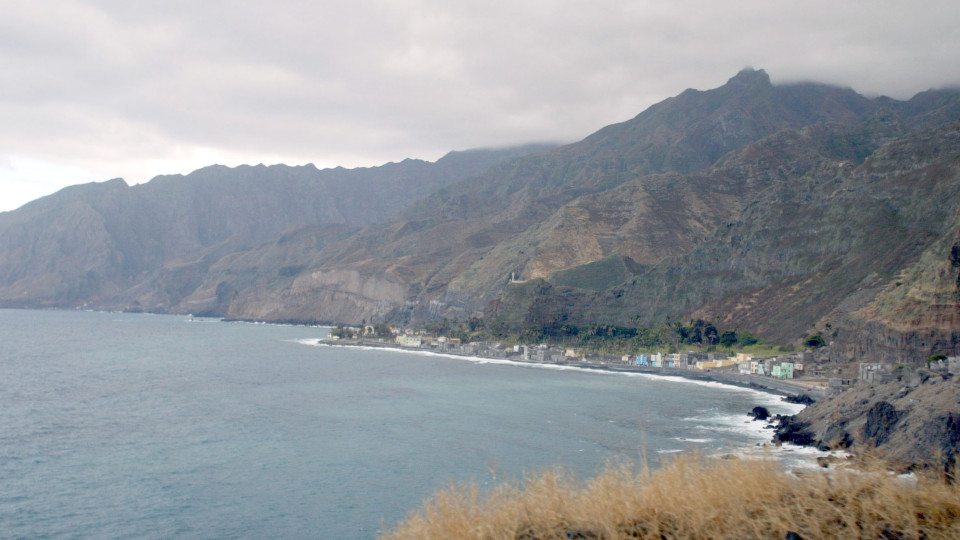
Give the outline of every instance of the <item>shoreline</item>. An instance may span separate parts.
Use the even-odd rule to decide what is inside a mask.
[[[614,366],[607,364],[580,362],[551,363],[500,357],[489,357],[449,352],[440,352],[421,348],[403,347],[382,342],[361,342],[354,340],[341,340],[335,341],[319,338],[310,338],[297,341],[310,346],[365,350],[380,350],[423,356],[434,356],[477,363],[492,363],[538,369],[575,370],[586,372],[640,376],[649,379],[665,379],[669,382],[727,387],[728,390],[748,390],[759,394],[750,406],[746,400],[743,413],[744,423],[751,425],[743,433],[763,434],[755,443],[741,447],[735,454],[744,459],[760,459],[773,458],[780,462],[789,470],[803,470],[822,467],[822,459],[835,460],[844,457],[835,451],[825,451],[812,446],[791,443],[777,444],[774,439],[776,426],[775,419],[782,415],[771,416],[768,420],[749,419],[751,407],[759,402],[765,408],[772,405],[763,403],[763,395],[770,399],[777,399],[785,405],[800,407],[797,411],[783,413],[782,417],[792,418],[807,408],[808,404],[784,399],[789,396],[800,396],[806,388],[798,385],[778,386],[757,384],[753,381],[731,380],[717,376],[725,374],[693,372],[668,368],[661,369],[638,366]],[[722,459],[730,454],[730,449],[708,455]],[[666,453],[679,453],[685,450],[674,450]]]
[[[665,378],[677,377],[692,381],[705,382],[744,388],[784,397],[796,397],[807,396],[815,401],[824,398],[823,390],[810,388],[804,385],[752,375],[732,373],[720,373],[674,368],[660,368],[645,366],[614,365],[605,363],[583,362],[540,362],[515,358],[499,357],[490,357],[446,351],[440,352],[421,348],[405,347],[393,344],[363,340],[332,340],[316,338],[316,344],[335,347],[381,349],[407,353],[446,356],[453,358],[469,358],[485,361],[502,361],[520,365],[526,365],[542,367],[575,368],[586,370],[612,373],[639,374]]]
[[[645,374],[657,377],[678,377],[693,381],[710,382],[755,390],[784,397],[799,398],[806,397],[814,401],[818,401],[826,397],[826,391],[822,388],[813,388],[803,384],[753,375],[734,373],[706,372],[698,370],[644,366],[616,365],[604,363],[582,362],[544,362],[502,357],[487,357],[450,351],[438,352],[421,348],[405,347],[392,343],[359,339],[331,340],[324,338],[316,338],[318,344],[342,347],[366,347],[414,353],[426,353],[461,358],[473,358],[492,361],[503,360],[523,364],[543,366],[561,366],[600,371]],[[224,322],[240,322],[258,324],[276,324],[298,326],[332,327],[325,323],[273,322],[219,318]]]

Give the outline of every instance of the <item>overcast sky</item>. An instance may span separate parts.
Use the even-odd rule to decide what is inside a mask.
[[[960,2],[945,1],[698,0],[648,1],[614,0],[504,0],[264,1],[2,0],[0,20],[0,210],[8,210],[67,185],[123,177],[130,183],[144,182],[159,174],[185,173],[213,163],[230,165],[266,163],[371,166],[408,157],[435,160],[448,151],[536,141],[576,141],[605,125],[633,117],[648,106],[689,88],[714,89],[747,65],[767,70],[774,83],[808,79],[851,87],[862,93],[904,98],[933,87],[957,86],[960,81]]]

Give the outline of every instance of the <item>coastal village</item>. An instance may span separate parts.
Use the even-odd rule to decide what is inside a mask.
[[[689,351],[676,353],[655,352],[616,356],[606,356],[575,348],[567,348],[545,344],[505,346],[496,341],[463,342],[457,338],[433,335],[425,332],[406,332],[390,327],[390,336],[385,336],[370,324],[361,328],[351,329],[351,337],[341,337],[331,334],[327,344],[398,348],[445,354],[543,364],[552,364],[618,371],[641,372],[677,376],[756,388],[814,401],[840,393],[858,384],[880,384],[905,377],[909,379],[914,370],[912,366],[865,362],[839,362],[831,358],[828,349],[808,350],[758,358],[746,353],[727,354],[722,352]],[[960,356],[934,359],[923,366],[929,370],[960,375]]]

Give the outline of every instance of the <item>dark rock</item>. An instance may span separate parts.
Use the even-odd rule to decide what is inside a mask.
[[[872,443],[874,446],[878,446],[888,439],[899,419],[900,415],[893,405],[885,401],[878,401],[871,407],[866,416],[866,421],[863,427],[863,441],[868,444]]]
[[[793,416],[778,416],[778,424],[775,430],[773,439],[775,443],[783,443],[787,442],[803,446],[810,446],[814,444],[815,440],[814,434],[808,430],[809,425],[803,422],[799,421]]]
[[[852,440],[850,436],[841,424],[831,424],[817,443],[817,449],[825,451],[848,448],[852,445]]]
[[[782,400],[786,402],[791,403],[806,405],[810,405],[815,402],[809,395],[805,394],[799,395],[791,395],[785,396]]]
[[[956,460],[956,456],[960,454],[960,414],[950,414],[937,417],[926,423],[919,436],[920,443],[928,441],[935,447],[935,453],[942,456],[947,470],[951,469]]]
[[[840,458],[830,455],[832,456],[821,456],[816,458],[817,464],[823,468],[829,468],[830,466],[840,462],[841,460]]]
[[[750,414],[753,420],[758,420],[762,421],[767,420],[771,416],[768,409],[761,406],[757,406],[752,409]]]

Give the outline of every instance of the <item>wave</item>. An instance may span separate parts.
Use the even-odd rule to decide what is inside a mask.
[[[752,447],[739,448],[729,453],[739,458],[748,459],[771,459],[783,465],[785,469],[793,471],[818,469],[822,467],[816,459],[820,458],[829,457],[841,460],[847,459],[852,456],[848,452],[840,450],[826,451],[819,450],[814,447],[799,446],[791,444],[776,445],[767,443],[763,443]]]

